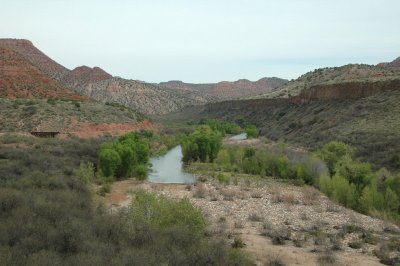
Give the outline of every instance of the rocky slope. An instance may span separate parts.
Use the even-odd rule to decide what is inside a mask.
[[[342,140],[354,146],[360,159],[372,162],[376,167],[385,166],[391,169],[398,169],[400,165],[398,157],[400,153],[400,102],[400,79],[393,80],[370,82],[365,81],[326,85],[318,85],[302,91],[300,95],[290,98],[268,99],[258,99],[235,101],[228,101],[187,108],[179,112],[169,114],[162,118],[171,121],[197,121],[202,117],[216,118],[240,122],[246,121],[257,124],[261,128],[264,135],[275,140],[282,138],[289,142],[295,143],[311,149],[317,149],[330,140]]]
[[[84,86],[89,84],[93,83],[102,81],[113,78],[111,77],[113,76],[106,72],[102,69],[98,67],[91,68],[87,66],[80,66],[67,73],[62,77],[61,82],[66,86],[71,88],[75,88]]]
[[[232,82],[224,81],[217,83],[203,84],[199,84],[185,83],[181,81],[175,81],[163,82],[159,84],[160,86],[174,90],[190,92],[198,92],[211,98],[220,100],[237,99],[255,96],[266,93],[270,92],[275,88],[279,87],[288,81],[283,79],[277,78],[263,78],[259,80],[254,82],[245,79],[241,79],[237,81]]]
[[[163,89],[157,86],[133,80],[128,80],[115,77],[114,78],[94,83],[90,83],[85,86],[76,88],[77,91],[82,94],[102,102],[109,102],[118,103],[132,108],[146,114],[163,114],[181,109],[182,107],[201,103],[201,99],[195,99],[187,97],[183,94],[175,93],[171,93],[168,89]]]
[[[339,67],[320,68],[309,72],[301,76],[300,77],[272,90],[271,92],[260,96],[260,98],[287,98],[293,96],[299,95],[302,90],[318,85],[328,85],[359,81],[371,82],[376,81],[382,81],[400,78],[400,67],[398,67],[400,63],[400,58],[399,58],[390,63],[384,63],[376,65],[356,64],[351,64]]]
[[[64,87],[77,92],[82,95],[89,96],[96,100],[103,102],[115,103],[134,108],[138,111],[147,114],[164,114],[168,112],[175,111],[189,105],[202,104],[212,101],[211,97],[204,97],[200,93],[168,90],[157,85],[132,80],[128,80],[120,78],[114,77],[98,67],[91,68],[86,66],[77,67],[73,70],[69,70],[54,61],[39,50],[29,40],[9,39],[0,39],[0,47],[9,48],[34,67],[43,72],[43,78],[47,75],[47,81],[60,88]],[[40,87],[31,79],[27,79],[28,82],[26,86]],[[9,83],[7,89],[13,91]],[[5,97],[9,94],[3,93]]]
[[[34,98],[54,98],[67,99],[82,100],[86,98],[70,90],[66,89],[56,81],[50,78],[44,73],[33,65],[22,56],[13,50],[0,46],[0,97],[27,98],[25,97]]]
[[[69,72],[69,70],[56,62],[50,58],[34,46],[29,40],[19,39],[0,39],[0,46],[9,48],[15,51],[32,64],[42,71],[52,79],[60,80],[63,76]]]

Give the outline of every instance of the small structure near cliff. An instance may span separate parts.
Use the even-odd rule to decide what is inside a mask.
[[[61,132],[53,131],[34,131],[30,132],[33,136],[45,138],[48,137],[46,138],[54,137],[60,133]]]

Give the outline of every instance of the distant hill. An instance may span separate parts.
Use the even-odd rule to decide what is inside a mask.
[[[59,64],[50,58],[34,46],[29,40],[19,39],[0,39],[0,46],[4,47],[9,48],[15,51],[32,64],[51,78],[54,79],[59,80],[70,71],[63,66]]]
[[[56,81],[49,77],[39,69],[33,65],[26,59],[15,51],[4,47],[0,46],[0,97],[21,98],[55,98],[64,99],[83,100],[87,98],[77,93],[65,88]]]
[[[144,114],[165,114],[165,113],[178,110],[186,106],[206,103],[212,101],[198,93],[189,93],[178,91],[168,90],[157,85],[114,77],[98,67],[91,68],[86,66],[78,67],[72,70],[67,69],[53,60],[38,49],[29,40],[11,39],[0,39],[0,47],[7,48],[12,50],[19,55],[19,58],[25,60],[42,72],[44,78],[47,74],[47,80],[59,88],[63,87],[74,91],[82,95],[91,97],[96,100],[103,102],[115,103],[130,107]],[[33,82],[29,82],[30,86],[35,87],[39,87]],[[23,79],[16,74],[15,79]],[[10,90],[14,87],[8,87],[9,92]]]
[[[400,58],[398,58],[390,63],[382,63],[377,65],[355,64],[350,64],[339,67],[330,67],[317,69],[313,71],[308,72],[300,77],[274,89],[270,92],[258,97],[259,98],[287,98],[293,96],[299,95],[302,90],[318,85],[319,86],[337,84],[358,81],[381,81],[400,78],[400,66],[399,68]]]
[[[287,80],[273,77],[274,78],[263,78],[257,81],[253,82],[246,79],[242,79],[232,82],[224,81],[216,83],[203,84],[199,84],[185,83],[181,81],[175,81],[163,82],[158,85],[173,90],[191,92],[197,92],[210,98],[221,100],[237,99],[250,97],[271,92],[275,88],[279,87],[287,82]]]
[[[61,82],[68,87],[75,88],[80,86],[84,86],[88,84],[98,82],[113,78],[111,77],[113,76],[106,72],[102,69],[98,67],[91,68],[86,66],[80,66],[67,73],[61,78]]]
[[[228,101],[186,108],[178,112],[168,114],[162,117],[163,120],[172,121],[198,121],[202,118],[214,118],[243,123],[253,123],[261,128],[262,134],[274,140],[280,139],[306,147],[312,150],[319,148],[330,140],[340,140],[350,144],[356,148],[356,155],[361,159],[369,161],[377,168],[384,166],[391,169],[400,169],[400,162],[398,158],[400,151],[400,79],[390,78],[373,81],[369,80],[358,81],[356,80],[338,83],[316,85],[302,90],[299,95],[288,98],[264,99],[255,99]]]

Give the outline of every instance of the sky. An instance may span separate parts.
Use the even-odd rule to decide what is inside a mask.
[[[257,80],[263,77],[278,77],[292,79],[316,68],[342,65],[350,63],[364,63],[373,64],[390,61],[400,56],[400,0],[278,0],[274,1],[262,0],[141,0],[0,0],[0,38],[29,39],[37,47],[54,60],[70,69],[83,65],[101,67],[112,75],[151,82],[174,80],[202,83],[242,79]]]

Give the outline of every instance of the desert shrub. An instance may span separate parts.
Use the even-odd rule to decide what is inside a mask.
[[[232,242],[232,247],[235,248],[244,248],[246,244],[244,242],[240,237],[235,237],[234,240],[233,244]]]
[[[89,184],[93,182],[94,180],[94,166],[92,162],[87,162],[81,161],[78,169],[75,170],[74,173],[77,179],[84,183],[85,184]]]
[[[140,190],[135,192],[135,199],[130,207],[129,215],[132,219],[132,222],[143,223],[158,230],[159,229],[165,230],[169,228],[177,227],[186,229],[199,235],[204,232],[207,223],[200,210],[192,206],[188,199],[183,199],[179,201],[175,201],[167,198],[164,196],[158,196],[148,193],[143,190]]]
[[[227,175],[222,173],[218,173],[217,178],[219,182],[225,184],[229,184],[230,181],[230,177]]]
[[[255,213],[253,213],[248,216],[249,221],[257,222],[261,222],[262,221],[262,217]]]

